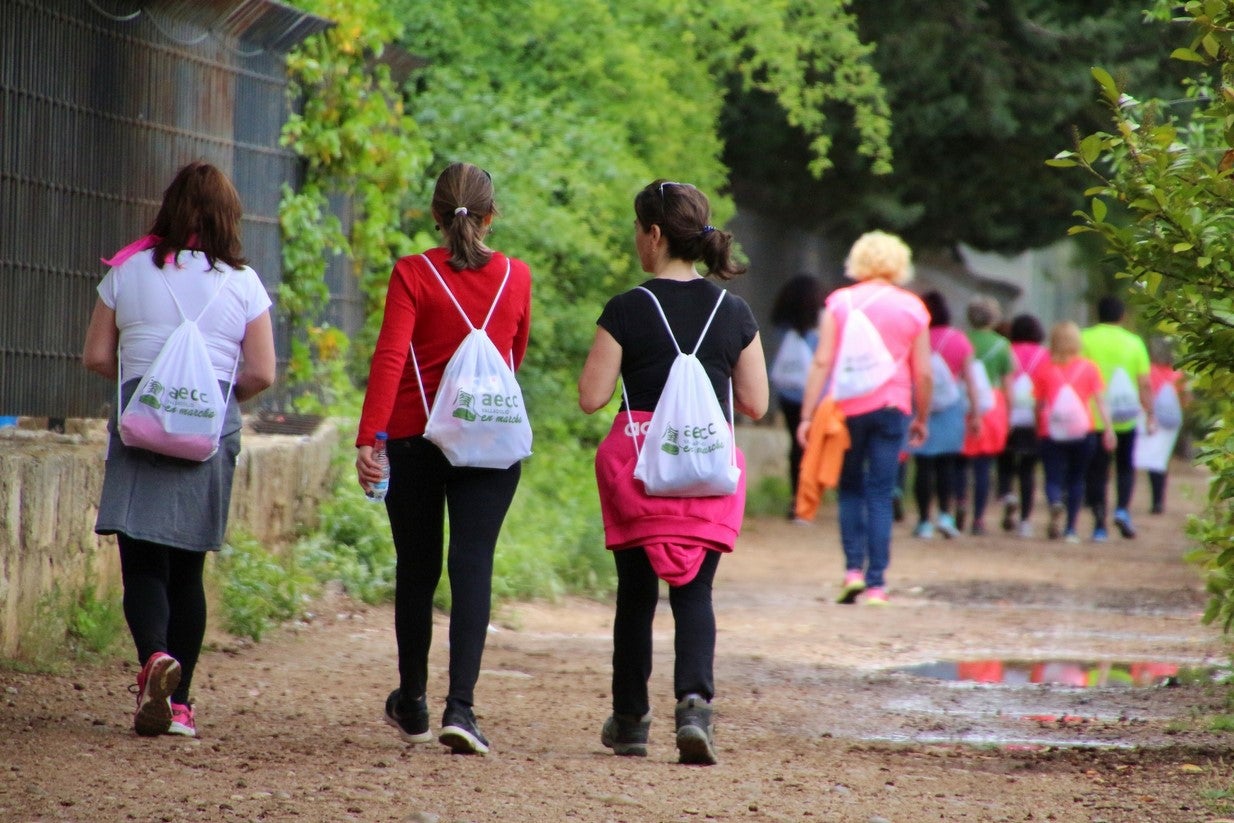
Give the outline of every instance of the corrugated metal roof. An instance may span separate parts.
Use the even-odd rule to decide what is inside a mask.
[[[219,36],[235,38],[270,51],[287,52],[308,37],[334,26],[335,22],[306,12],[276,0],[147,0],[144,6],[147,10],[205,28]]]

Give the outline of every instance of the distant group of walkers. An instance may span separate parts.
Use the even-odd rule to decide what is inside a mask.
[[[1119,298],[1105,295],[1097,302],[1097,322],[1083,330],[1073,321],[1057,322],[1047,332],[1034,314],[1018,314],[1005,323],[997,300],[979,295],[967,304],[968,331],[955,327],[946,298],[936,290],[918,296],[903,287],[912,277],[909,249],[895,236],[872,232],[851,249],[845,272],[859,283],[824,296],[817,278],[803,274],[785,283],[772,311],[782,339],[770,375],[792,437],[789,458],[793,498],[787,515],[798,520],[803,512],[802,466],[816,412],[840,415],[850,441],[837,477],[839,522],[846,566],[839,603],[885,604],[892,519],[901,519],[909,472],[918,518],[912,534],[921,539],[985,536],[992,490],[1002,506],[1000,528],[1027,538],[1037,533],[1032,516],[1039,471],[1048,508],[1046,537],[1080,544],[1078,517],[1085,507],[1092,513],[1092,541],[1107,542],[1111,523],[1124,539],[1137,536],[1130,508],[1137,470],[1148,472],[1152,514],[1164,511],[1168,463],[1179,436],[1188,392],[1165,339],[1154,338],[1149,345],[1122,324],[1125,307]],[[890,361],[889,377],[869,392],[847,397],[834,356],[847,345],[874,351]],[[846,340],[848,320],[859,308],[862,334]],[[876,331],[882,350],[864,339]],[[1114,480],[1113,510],[1109,507],[1111,468]],[[804,362],[809,366],[791,370],[784,364]],[[807,360],[800,352],[804,345],[813,351]]]
[[[893,514],[906,456],[915,461],[920,535],[959,535],[968,511],[973,534],[983,533],[991,465],[997,463],[1005,527],[1027,534],[1038,454],[1045,468],[1051,535],[1075,540],[1076,514],[1086,488],[1100,540],[1106,527],[1105,481],[1112,453],[1118,481],[1113,523],[1128,538],[1135,534],[1128,512],[1136,431],[1169,425],[1150,400],[1157,380],[1178,381],[1174,372],[1153,372],[1139,340],[1118,327],[1122,306],[1110,297],[1099,304],[1100,323],[1082,335],[1072,322],[1055,325],[1046,348],[1036,319],[1017,316],[1002,337],[997,305],[981,299],[969,306],[969,333],[954,330],[942,295],[910,293],[911,254],[900,238],[874,230],[854,242],[844,268],[854,283],[821,301],[809,277],[794,281],[798,378],[780,400],[792,431],[794,467],[799,466],[826,421],[828,434],[843,433],[843,452],[833,451],[845,571],[840,602],[885,603]],[[769,404],[769,380],[759,329],[748,303],[718,285],[746,270],[733,256],[733,235],[712,225],[707,196],[688,183],[656,179],[635,194],[633,245],[646,280],[606,301],[578,381],[578,405],[587,415],[608,408],[620,381],[623,400],[594,458],[606,543],[616,567],[610,714],[600,726],[600,742],[619,756],[646,756],[651,726],[652,625],[663,581],[674,620],[674,739],[680,763],[716,763],[713,710],[716,627],[712,589],[721,555],[734,549],[745,505],[744,458],[733,437],[733,414],[762,418]],[[438,176],[430,209],[443,243],[393,265],[355,441],[357,481],[370,494],[381,485],[397,558],[394,615],[398,678],[381,714],[408,744],[431,742],[429,654],[433,638],[433,597],[444,567],[451,587],[447,688],[436,738],[456,754],[483,754],[491,749],[473,711],[490,616],[494,550],[530,448],[530,432],[516,379],[531,335],[532,276],[527,264],[485,245],[497,213],[492,177],[476,165],[453,162]],[[205,630],[204,557],[222,546],[240,443],[240,405],[274,383],[275,354],[269,296],[241,253],[239,197],[226,175],[210,164],[194,161],[174,176],[148,233],[110,258],[86,336],[83,364],[118,383],[96,533],[118,537],[124,611],[137,652],[135,731],[141,735],[197,735],[191,685]],[[1123,416],[1112,392],[1122,370],[1130,379],[1144,420]],[[1069,391],[1081,420],[1064,420],[1058,397]],[[1031,416],[1018,416],[1024,390],[1030,393]],[[974,478],[971,511],[966,502],[967,476]],[[1153,503],[1161,508],[1164,468]]]

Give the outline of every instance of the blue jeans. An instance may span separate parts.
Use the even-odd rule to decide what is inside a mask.
[[[890,407],[846,418],[851,444],[844,457],[839,479],[838,496],[840,532],[847,570],[864,570],[866,585],[871,588],[885,586],[884,574],[889,564],[893,514],[892,503],[897,481],[900,451],[904,446],[909,416],[898,409]]]
[[[1062,503],[1066,506],[1066,531],[1074,531],[1079,511],[1084,499],[1086,473],[1093,454],[1100,447],[1097,440],[1099,435],[1091,434],[1082,439],[1069,441],[1057,441],[1047,437],[1040,440],[1041,458],[1045,480],[1045,492],[1047,500],[1051,505]]]

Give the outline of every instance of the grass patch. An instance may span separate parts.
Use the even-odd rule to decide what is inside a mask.
[[[284,557],[275,556],[253,537],[238,532],[221,548],[215,568],[222,609],[223,628],[232,634],[258,641],[271,628],[287,620],[300,616],[305,607],[320,590],[320,583],[299,566],[295,552],[290,552]]]
[[[778,476],[766,476],[759,478],[747,478],[747,493],[745,511],[746,517],[784,517],[792,500],[791,489],[787,478]]]
[[[12,667],[28,671],[60,673],[69,662],[92,662],[114,658],[123,654],[124,642],[128,636],[120,596],[115,592],[102,589],[92,567],[87,567],[83,585],[77,591],[70,591],[57,584],[38,603],[34,620],[24,628],[18,644],[22,656],[8,662]]]

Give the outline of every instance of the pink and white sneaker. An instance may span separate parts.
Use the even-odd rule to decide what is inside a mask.
[[[865,605],[882,607],[889,604],[888,595],[884,587],[871,587],[865,590],[864,601]]]
[[[172,723],[172,710],[169,697],[180,681],[181,669],[179,662],[165,652],[155,652],[147,660],[137,677],[136,691],[137,699],[134,721],[134,729],[138,735],[153,736],[167,733]]]
[[[189,704],[182,704],[171,702],[171,721],[166,734],[193,737],[197,736],[195,725],[194,708]]]
[[[837,603],[847,605],[855,603],[859,595],[867,589],[864,579],[864,573],[858,569],[851,569],[846,572]]]

